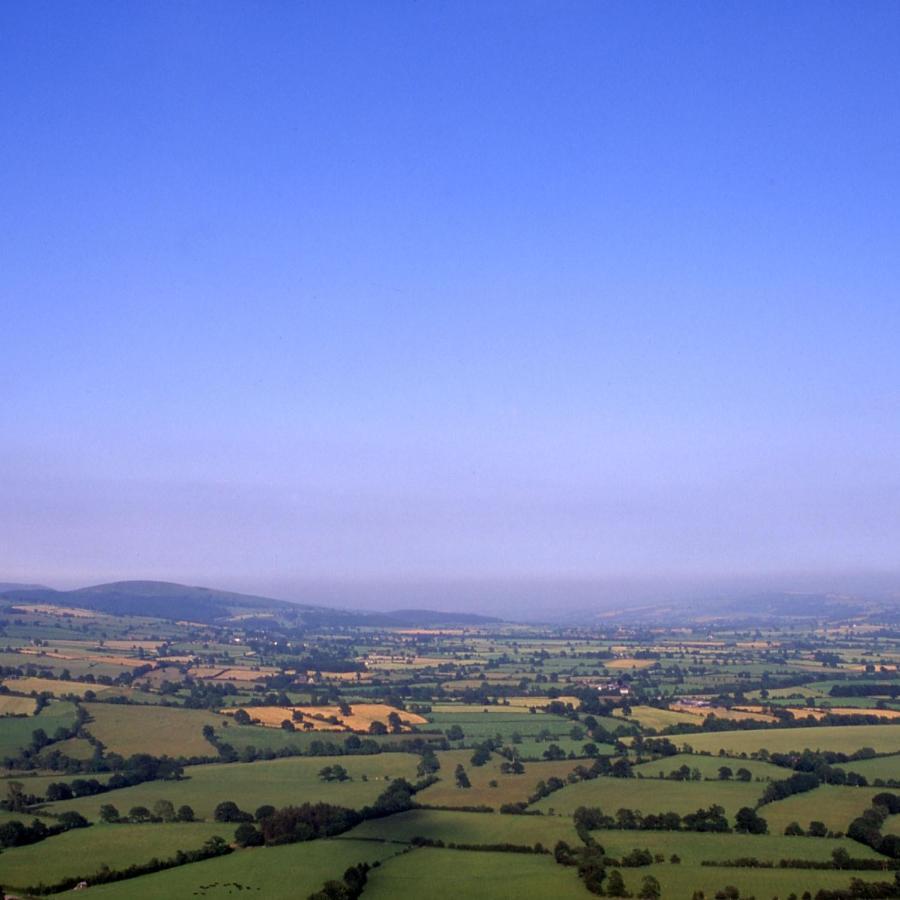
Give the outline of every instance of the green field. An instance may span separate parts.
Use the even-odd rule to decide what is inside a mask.
[[[787,897],[792,891],[798,895],[807,890],[814,894],[821,889],[847,888],[852,877],[858,877],[865,881],[893,881],[893,872],[851,871],[705,867],[680,864],[662,863],[640,868],[620,869],[626,885],[634,895],[638,892],[643,878],[647,875],[653,875],[660,883],[664,900],[689,900],[696,890],[702,890],[707,898],[713,898],[717,892],[729,884],[739,888],[742,897],[771,898]],[[585,891],[582,900],[590,896]]]
[[[847,787],[828,785],[822,785],[812,791],[794,795],[783,800],[768,804],[759,809],[759,814],[768,821],[771,832],[780,834],[791,821],[796,821],[805,829],[811,820],[823,821],[831,831],[844,832],[851,821],[862,813],[871,803],[871,798],[882,791],[878,788]]]
[[[843,847],[855,858],[880,858],[874,850],[849,839],[840,840],[805,837],[786,837],[782,835],[748,835],[733,833],[710,833],[603,830],[593,832],[594,839],[604,847],[608,855],[618,858],[635,848],[645,848],[654,853],[662,853],[668,860],[673,853],[678,855],[684,865],[698,865],[705,860],[723,861],[748,856],[777,863],[782,858],[829,861],[834,848]],[[765,807],[760,811],[764,816]]]
[[[470,764],[471,750],[440,751],[437,755],[441,762],[440,781],[416,795],[416,801],[425,806],[449,806],[453,807],[485,805],[498,809],[504,803],[526,801],[539,781],[554,777],[565,778],[580,762],[576,761],[541,762],[525,763],[525,773],[518,775],[505,775],[500,772],[500,766],[505,759],[494,753],[489,762],[479,768]],[[461,789],[455,785],[454,771],[458,763],[463,764],[471,783],[471,789]],[[489,785],[493,779],[497,782],[496,788]]]
[[[864,747],[870,747],[881,753],[900,752],[900,723],[887,725],[829,726],[732,731],[676,736],[673,740],[679,746],[688,744],[695,749],[717,753],[721,747],[729,754],[752,753],[764,749],[770,752],[787,752],[808,749],[852,753]]]
[[[728,766],[734,773],[740,768],[745,768],[750,771],[754,780],[784,779],[791,774],[790,770],[768,763],[756,760],[746,760],[696,754],[680,754],[655,760],[634,766],[633,770],[636,776],[658,778],[661,772],[666,775],[684,765],[699,771],[704,778],[718,779],[719,767]]]
[[[156,706],[86,703],[84,707],[92,717],[86,727],[91,734],[105,745],[106,750],[127,757],[140,752],[154,755],[216,757],[217,751],[202,735],[202,726],[222,724],[223,718],[205,711]]]
[[[412,810],[382,819],[366,821],[357,827],[347,836],[392,841],[407,842],[416,836],[464,844],[491,844],[504,842],[532,846],[538,841],[551,849],[559,839],[578,846],[580,840],[570,819],[550,816],[530,816],[459,812],[440,810]]]
[[[59,727],[71,728],[75,722],[75,708],[73,704],[65,701],[52,701],[37,716],[17,717],[7,717],[0,719],[0,757],[16,755],[22,748],[30,744],[34,730],[41,728],[51,738]]]
[[[180,824],[102,825],[68,831],[41,843],[5,850],[0,856],[0,884],[22,888],[42,882],[50,884],[71,876],[90,876],[104,866],[115,869],[147,861],[154,857],[164,858],[172,856],[179,850],[197,850],[209,838],[217,833],[229,841],[233,835],[233,826],[212,823],[178,823]]]
[[[295,757],[249,764],[214,764],[193,766],[186,769],[184,779],[177,781],[154,781],[98,795],[48,804],[47,809],[55,813],[74,808],[91,820],[97,820],[101,805],[112,802],[124,815],[131,807],[138,805],[149,807],[158,799],[169,799],[176,807],[188,803],[199,818],[211,819],[216,804],[230,799],[251,813],[263,804],[282,805],[324,801],[357,809],[372,802],[386,788],[386,778],[403,777],[414,781],[419,758],[411,754],[390,753],[366,756],[320,757]],[[340,783],[323,782],[318,775],[320,769],[337,762],[344,766],[353,780]]]
[[[189,900],[195,897],[221,898],[239,896],[245,892],[265,900],[304,900],[312,893],[321,889],[326,880],[340,879],[349,866],[366,861],[370,863],[388,858],[398,850],[397,845],[386,845],[368,841],[343,840],[319,840],[277,847],[242,850],[228,855],[124,881],[91,888],[88,896],[93,900]]]
[[[589,896],[572,868],[556,865],[552,856],[447,850],[423,848],[393,858],[371,874],[364,895],[367,900],[395,900],[399,897],[419,897],[425,895],[431,900],[459,900],[463,898],[478,898],[482,900],[581,900]]]
[[[599,807],[608,815],[614,815],[619,808],[627,808],[648,813],[674,812],[685,814],[713,804],[721,805],[730,817],[742,806],[754,806],[764,787],[759,783],[721,782],[696,782],[662,781],[655,779],[618,778],[602,777],[567,786],[538,801],[533,807],[546,812],[553,810],[555,814],[570,815],[580,806]]]
[[[886,780],[890,779],[900,781],[900,754],[861,760],[856,760],[839,765],[845,770],[856,772],[866,777],[871,782],[878,778]]]

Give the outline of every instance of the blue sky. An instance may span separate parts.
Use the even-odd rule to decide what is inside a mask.
[[[473,3],[5,3],[0,10],[0,310],[3,322],[0,361],[0,577],[66,584],[119,576],[188,579],[301,595],[308,580],[672,578],[897,570],[900,510],[900,5],[886,2],[708,3],[482,2]]]

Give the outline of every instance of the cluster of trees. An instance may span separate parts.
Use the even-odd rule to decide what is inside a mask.
[[[323,781],[330,782],[341,782],[350,780],[350,776],[346,768],[339,764],[326,766],[321,769],[318,774],[319,778]]]
[[[878,852],[894,859],[900,859],[900,835],[890,834],[882,835],[881,830],[886,818],[890,815],[900,814],[900,795],[884,792],[876,795],[872,798],[872,805],[859,817],[853,820],[847,830],[848,837],[871,847]]]
[[[177,810],[171,800],[159,799],[153,805],[152,810],[142,805],[133,806],[126,815],[122,816],[116,806],[112,804],[103,804],[100,808],[99,813],[102,821],[109,824],[139,824],[151,822],[195,822],[195,815],[192,807],[186,804],[179,806]]]
[[[309,900],[357,900],[361,895],[367,882],[368,873],[372,867],[367,862],[363,862],[348,868],[344,873],[342,881],[330,880],[325,883],[323,889],[310,895]],[[380,865],[376,860],[374,866]]]
[[[57,824],[50,826],[35,818],[29,826],[18,820],[11,820],[0,825],[0,849],[23,846],[39,842],[47,838],[75,828],[88,827],[90,823],[79,813],[72,811],[61,814],[57,818]]]
[[[712,832],[727,832],[731,830],[723,808],[715,804],[683,816],[675,812],[666,812],[655,814],[645,814],[637,810],[619,808],[614,817],[604,814],[600,808],[579,807],[575,812],[573,818],[576,829],[583,838],[591,831],[604,829],[681,831]],[[739,819],[738,827],[748,830],[752,827],[760,827],[748,814]],[[740,813],[755,812],[745,807]]]
[[[392,780],[371,806],[365,807],[360,811],[325,803],[293,805],[276,809],[270,806],[261,807],[254,816],[242,811],[233,801],[224,801],[217,806],[214,816],[218,821],[239,823],[234,839],[240,846],[275,845],[305,841],[339,834],[366,820],[394,814],[412,808],[412,795],[435,781],[434,775],[414,785],[401,778]]]
[[[759,803],[766,804],[784,799],[795,794],[807,792],[813,790],[819,786],[821,782],[816,774],[807,772],[797,772],[787,778],[770,782],[765,789]]]

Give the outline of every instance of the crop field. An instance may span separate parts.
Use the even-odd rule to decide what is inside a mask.
[[[687,712],[674,711],[670,709],[659,709],[655,707],[638,705],[632,708],[627,720],[636,722],[643,728],[660,730],[669,726],[695,721],[695,717]]]
[[[702,807],[719,804],[730,817],[742,806],[753,806],[763,792],[763,786],[757,783],[725,782],[691,782],[599,777],[567,786],[534,803],[534,808],[559,815],[571,815],[579,806],[600,807],[607,815],[614,815],[619,808],[635,809],[646,813],[675,812],[681,814],[693,812]]]
[[[302,719],[294,724],[299,728],[309,727],[313,730],[334,731],[361,731],[367,733],[373,723],[378,722],[387,727],[390,714],[396,713],[408,731],[410,726],[426,724],[428,720],[422,716],[385,704],[355,703],[350,706],[351,711],[349,715],[344,715],[338,706],[243,707],[253,720],[269,727],[279,727],[284,720],[292,721],[294,712],[301,714]],[[223,713],[233,715],[236,710],[227,708]]]
[[[179,823],[175,824],[101,825],[69,831],[52,839],[52,852],[48,853],[48,844],[37,844],[5,850],[0,856],[0,883],[21,889],[41,882],[52,884],[66,877],[81,876],[89,877],[103,867],[116,868],[147,861],[154,857],[166,858],[173,855],[180,849],[199,849],[207,839],[217,834],[229,836],[227,827],[217,823]]]
[[[31,716],[34,712],[36,708],[36,700],[33,698],[4,695],[0,695],[0,718],[11,716]]]
[[[423,848],[392,858],[371,874],[365,893],[366,900],[394,900],[399,896],[416,897],[426,890],[430,900],[458,900],[462,897],[482,898],[489,900],[583,900],[588,895],[572,869],[557,865],[551,856],[459,851]]]
[[[807,713],[806,699],[849,712],[872,710],[900,685],[892,670],[865,672],[866,659],[892,660],[900,648],[890,628],[817,631],[702,621],[673,628],[602,624],[572,629],[492,623],[477,627],[392,628],[305,624],[278,610],[234,610],[214,622],[109,616],[71,618],[34,613],[35,620],[13,622],[0,596],[0,619],[8,621],[0,712],[33,712],[36,693],[62,694],[36,715],[0,717],[0,818],[5,842],[37,837],[36,843],[0,848],[0,883],[21,889],[35,882],[74,877],[198,850],[211,835],[220,835],[234,851],[199,863],[178,855],[176,867],[89,888],[88,898],[266,897],[304,900],[359,862],[381,862],[369,873],[362,900],[418,896],[492,898],[590,897],[583,878],[595,865],[574,826],[573,813],[582,806],[653,814],[722,806],[732,828],[740,807],[755,807],[770,783],[812,768],[823,782],[832,763],[868,779],[867,787],[825,784],[757,808],[769,834],[596,830],[591,835],[613,860],[645,847],[656,858],[652,865],[619,870],[633,895],[648,874],[660,880],[663,900],[688,898],[701,889],[709,899],[729,883],[762,900],[847,885],[851,876],[883,881],[882,871],[778,868],[781,858],[832,865],[832,850],[890,865],[889,843],[868,845],[845,836],[850,823],[869,808],[881,782],[900,781],[900,724],[782,726],[769,712],[772,703]],[[851,754],[866,746],[880,755],[838,763],[824,756],[768,762],[768,755],[811,748]],[[77,825],[62,813],[79,812],[92,824],[50,836],[19,831],[34,819]],[[574,866],[559,865],[551,854],[499,852],[502,845],[554,848],[559,840],[569,844]],[[804,830],[817,820],[838,837],[787,837],[783,830],[794,821]],[[171,815],[160,801],[192,808],[193,823],[161,822]],[[401,717],[402,733],[369,733],[394,711]],[[727,867],[721,864],[750,855],[776,868]],[[709,713],[747,718],[719,732]],[[240,708],[265,724],[240,725],[233,713]],[[157,663],[163,654],[167,665],[133,677],[137,665]],[[503,804],[528,804],[526,814],[500,814]],[[900,832],[897,815],[883,824],[883,834]],[[444,848],[420,847],[417,839],[444,843]],[[565,784],[546,794],[551,778]]]

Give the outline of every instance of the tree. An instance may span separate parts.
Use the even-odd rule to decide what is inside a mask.
[[[7,783],[7,793],[5,805],[8,810],[14,812],[22,812],[28,809],[28,799],[24,792],[23,783],[16,781],[11,781]]]
[[[160,799],[154,802],[152,810],[154,817],[160,819],[164,822],[170,822],[175,821],[176,817],[175,807],[170,800]]]
[[[455,741],[463,740],[465,736],[462,727],[456,724],[446,730],[446,735],[448,740]]]
[[[264,842],[263,834],[251,823],[245,822],[238,825],[235,831],[235,842],[241,847],[261,846]]]
[[[132,822],[139,823],[151,821],[151,815],[150,810],[143,806],[134,806],[129,811],[128,817]]]
[[[605,890],[606,895],[610,897],[621,898],[626,898],[631,896],[627,889],[620,870],[612,870],[606,879]]]
[[[728,780],[732,778],[733,772],[731,768],[727,766],[721,766],[718,770],[718,778],[721,780]]]
[[[652,875],[648,875],[644,877],[638,896],[642,900],[654,900],[661,897],[661,886],[657,879]]]
[[[748,782],[752,780],[752,774],[749,770],[744,767],[740,767],[742,768],[738,768],[735,774],[737,779],[743,782]]]
[[[259,807],[256,811],[254,815],[257,822],[260,822],[274,814],[276,810],[274,806],[266,804]]]
[[[229,822],[238,823],[252,821],[252,816],[248,813],[243,812],[233,801],[223,801],[217,805],[214,811],[214,819],[218,822]]]
[[[248,712],[241,708],[234,713],[234,719],[237,724],[242,725],[250,725],[252,721]]]
[[[807,836],[818,837],[826,837],[828,834],[828,829],[824,822],[814,820],[809,823],[807,831]]]
[[[108,823],[115,823],[121,818],[118,809],[112,804],[107,804],[101,805],[99,812],[101,821]]]
[[[403,728],[401,717],[396,711],[393,711],[388,714],[388,723],[392,732],[395,733],[401,733]]]
[[[51,802],[70,799],[73,797],[73,793],[69,785],[63,782],[53,782],[48,785],[46,792],[46,799]]]
[[[736,829],[738,832],[754,834],[765,834],[768,830],[767,822],[753,809],[749,807],[743,807],[736,813]]]
[[[182,822],[193,822],[195,819],[195,814],[193,808],[186,804],[179,806],[176,815],[177,821]]]
[[[455,770],[455,777],[456,783],[459,788],[471,788],[471,783],[462,764],[458,764]]]
[[[373,735],[384,735],[388,733],[388,728],[383,722],[376,720],[371,722],[369,729],[369,733]]]
[[[793,821],[786,826],[783,833],[787,836],[804,836],[804,831],[797,821]]]
[[[58,820],[65,830],[88,827],[90,823],[85,817],[76,811],[69,811],[61,813]]]

